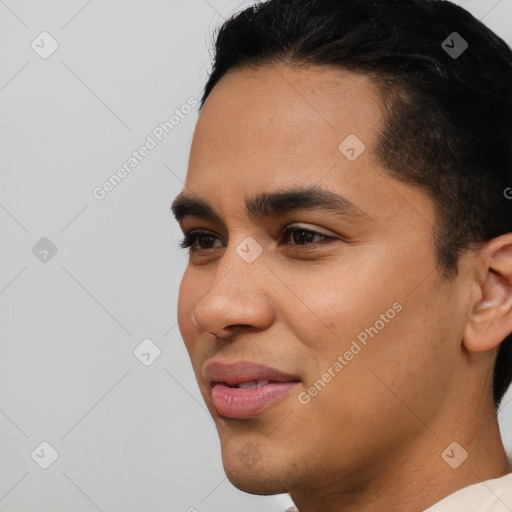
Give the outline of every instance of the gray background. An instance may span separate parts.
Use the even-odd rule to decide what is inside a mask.
[[[226,0],[68,1],[0,0],[0,127],[2,144],[0,182],[0,319],[2,344],[0,364],[0,512],[78,512],[187,511],[193,507],[200,512],[282,511],[290,502],[286,496],[256,497],[237,491],[223,475],[217,432],[200,396],[177,325],[177,291],[187,260],[186,252],[176,248],[181,234],[168,211],[171,201],[182,188],[197,109],[186,115],[104,200],[97,200],[91,191],[105,182],[142,145],[157,126],[194,96],[198,101],[210,66],[209,50],[213,29],[232,12],[253,2],[231,2]],[[511,43],[512,0],[460,2]],[[499,417],[507,448],[512,453],[512,393],[508,394]],[[48,31],[60,46],[45,60],[31,48],[34,40],[39,52],[51,50],[51,41],[41,32]],[[145,338],[153,341],[142,360],[136,358],[133,351]],[[52,461],[51,450],[42,443],[46,440],[59,454],[48,470],[39,467]],[[41,238],[47,237],[58,250],[53,256],[52,247]]]

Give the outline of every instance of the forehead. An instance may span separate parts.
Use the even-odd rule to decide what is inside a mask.
[[[321,146],[324,150],[330,148],[335,154],[339,144],[350,132],[365,140],[366,147],[371,147],[377,126],[382,118],[382,110],[377,88],[367,77],[331,67],[274,65],[270,67],[247,68],[231,71],[221,79],[205,102],[197,124],[194,143],[211,144],[211,149],[230,149],[226,157],[249,152],[253,148],[265,149],[265,154],[280,155],[289,158],[307,153],[309,149]]]
[[[204,105],[197,123],[191,149],[185,191],[190,195],[208,198],[222,209],[236,202],[245,207],[244,199],[259,192],[319,185],[341,193],[369,213],[385,199],[388,208],[398,205],[399,199],[392,190],[383,190],[383,180],[396,182],[395,188],[401,185],[385,174],[374,151],[384,119],[382,104],[376,84],[365,76],[332,67],[275,65],[270,67],[247,68],[231,71],[216,85]],[[350,160],[339,148],[347,139],[360,155]]]

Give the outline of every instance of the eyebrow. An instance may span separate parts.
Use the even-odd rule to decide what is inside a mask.
[[[273,217],[301,210],[329,211],[342,216],[350,216],[359,217],[371,220],[371,216],[366,213],[345,197],[326,189],[315,187],[304,187],[260,193],[245,201],[245,210],[247,215],[252,218],[258,218]],[[171,210],[178,223],[188,216],[194,216],[222,223],[221,217],[209,203],[199,197],[187,195],[181,192],[174,200],[171,206]]]

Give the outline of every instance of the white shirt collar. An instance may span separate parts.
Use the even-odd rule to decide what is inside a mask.
[[[423,512],[512,512],[512,472],[507,475],[497,478],[470,485],[451,494],[427,509]],[[290,507],[285,512],[298,512],[297,507]]]
[[[497,478],[470,485],[451,494],[427,509],[423,512],[512,512],[512,472],[507,475]]]

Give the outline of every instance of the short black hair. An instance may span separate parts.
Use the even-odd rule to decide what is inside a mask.
[[[377,146],[377,155],[393,177],[426,190],[436,205],[436,222],[434,230],[438,269],[446,279],[457,277],[459,256],[467,249],[475,248],[495,237],[512,232],[512,202],[505,192],[512,186],[512,52],[505,42],[463,8],[444,0],[268,0],[254,5],[234,15],[219,27],[215,43],[214,61],[200,104],[201,108],[214,87],[229,70],[277,64],[330,66],[367,75],[378,86],[386,116]],[[496,410],[512,380],[512,334],[500,344],[494,367],[493,380],[493,398]]]

